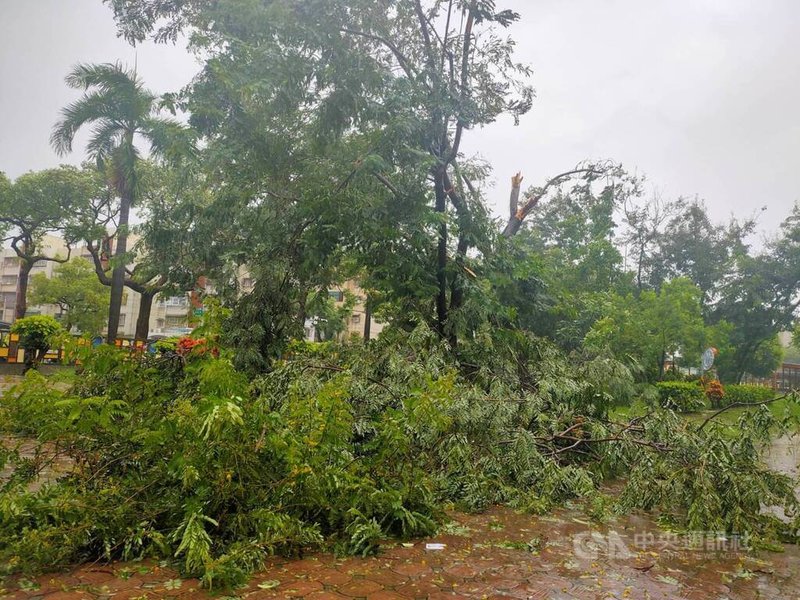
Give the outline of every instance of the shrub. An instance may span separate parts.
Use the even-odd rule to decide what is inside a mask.
[[[41,361],[49,349],[55,336],[64,331],[62,325],[53,317],[46,315],[34,315],[17,320],[11,327],[11,332],[20,335],[20,345],[25,351],[25,359],[26,371],[31,368],[35,368]]]
[[[726,406],[735,403],[756,403],[769,401],[775,397],[775,391],[770,387],[755,385],[739,384],[726,386],[726,392],[723,406]]]
[[[156,351],[160,353],[173,353],[177,352],[178,347],[178,343],[181,338],[177,336],[158,339],[154,345]]]
[[[726,392],[720,381],[714,379],[705,383],[704,390],[706,397],[709,401],[712,408],[718,408],[724,405]]]
[[[703,390],[697,382],[665,381],[656,384],[659,394],[659,396],[662,407],[679,412],[691,412],[699,410],[705,406],[705,395]]]

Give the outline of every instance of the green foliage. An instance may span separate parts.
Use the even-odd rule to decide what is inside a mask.
[[[69,166],[63,166],[58,168],[26,173],[10,184],[4,175],[0,176],[0,239],[9,245],[19,259],[19,270],[18,293],[15,310],[17,319],[25,315],[27,307],[27,286],[31,270],[38,261],[62,261],[66,260],[63,254],[49,247],[45,235],[62,235],[68,247],[76,242],[75,229],[77,218],[92,197],[102,192],[99,179],[90,172]]]
[[[693,412],[705,407],[705,394],[702,387],[697,382],[669,381],[664,381],[656,383],[661,404],[665,408],[680,412]]]
[[[157,340],[154,345],[157,352],[162,353],[175,353],[178,348],[178,343],[181,337],[176,336],[172,337],[169,337]]]
[[[659,292],[643,291],[638,297],[632,294],[625,296],[612,295],[604,308],[604,316],[595,323],[585,339],[589,347],[609,347],[618,358],[625,356],[643,365],[647,379],[652,381],[664,377],[666,361],[678,353],[690,364],[697,364],[707,336],[700,305],[701,291],[690,280],[679,278],[666,283]]]
[[[609,372],[622,381],[624,370],[577,357],[568,362],[551,344],[511,331],[496,331],[462,350],[471,359],[462,367],[435,333],[423,326],[409,333],[391,329],[369,345],[299,344],[270,372],[252,380],[234,369],[226,354],[134,355],[109,347],[79,348],[82,372],[68,391],[35,373],[2,399],[0,431],[37,436],[43,456],[54,447],[81,467],[34,492],[27,486],[43,466],[12,455],[6,463],[12,474],[0,487],[0,559],[10,571],[48,569],[95,558],[126,559],[147,556],[175,559],[185,573],[202,577],[207,587],[239,584],[272,553],[293,555],[324,546],[348,554],[372,554],[385,536],[411,537],[433,533],[447,504],[477,511],[499,502],[539,513],[571,497],[595,498],[600,482],[632,470],[632,492],[623,499],[688,515],[693,526],[729,526],[758,535],[776,535],[774,526],[747,497],[723,500],[719,511],[695,506],[709,493],[723,496],[722,486],[746,483],[768,490],[768,499],[792,503],[781,495],[785,480],[763,469],[753,448],[753,429],[764,416],[741,429],[736,447],[715,424],[699,431],[667,413],[619,424],[596,408],[607,402]],[[697,488],[690,478],[708,457],[705,447],[735,451],[725,475],[704,474]],[[675,482],[662,480],[679,465],[688,472]],[[597,498],[592,513],[601,519],[608,502]],[[641,471],[643,463],[660,476],[649,481]]]
[[[731,324],[728,338],[729,352],[720,352],[719,374],[724,382],[739,383],[746,373],[764,377],[770,375],[782,360],[783,352],[778,336],[779,332],[791,329],[796,308],[794,298],[800,278],[791,265],[783,264],[774,253],[760,256],[740,256],[736,268],[735,277],[731,277],[721,289],[721,296],[715,307],[713,318]]]
[[[725,395],[723,404],[726,405],[737,403],[751,403],[766,402],[775,398],[775,392],[771,387],[757,385],[735,384],[730,384],[725,387]]]
[[[26,350],[26,364],[37,364],[49,349],[55,337],[64,330],[61,324],[51,316],[45,315],[34,315],[17,320],[12,326],[11,332],[20,335],[20,346]]]
[[[34,304],[57,304],[61,311],[61,322],[65,330],[69,331],[74,327],[84,335],[99,334],[103,328],[108,307],[108,288],[100,283],[92,265],[84,259],[76,258],[57,267],[52,278],[40,273],[33,276],[31,280],[32,285],[30,302]]]
[[[774,432],[784,433],[795,429],[799,423],[788,406],[784,415],[774,416],[765,405],[753,411],[742,414],[734,428],[712,422],[697,427],[693,422],[669,413],[657,414],[645,424],[650,438],[668,440],[670,452],[644,452],[632,466],[627,485],[619,501],[619,509],[626,510],[637,508],[648,510],[658,508],[673,527],[687,531],[721,531],[742,535],[749,534],[755,547],[771,545],[765,540],[782,539],[795,542],[796,521],[784,522],[762,508],[781,505],[788,515],[796,515],[800,505],[795,495],[793,478],[769,470],[762,462],[762,448],[769,443]],[[791,399],[791,406],[796,409],[797,397]]]
[[[606,478],[629,476],[620,506],[659,510],[681,527],[752,534],[761,539],[791,538],[791,529],[762,511],[762,501],[798,512],[791,480],[764,469],[759,453],[772,431],[797,424],[759,409],[734,430],[680,419],[673,411],[699,409],[705,396],[698,384],[670,382],[657,387],[666,407],[623,423],[609,409],[632,398],[638,381],[662,379],[669,359],[695,365],[708,341],[719,339],[720,371],[734,376],[770,365],[773,337],[796,311],[799,217],[794,214],[768,256],[750,257],[743,241],[750,224],[714,227],[701,204],[676,203],[670,216],[628,213],[629,193],[613,182],[597,193],[605,176],[620,176],[619,168],[579,168],[528,191],[500,234],[484,199],[489,167],[462,155],[463,134],[506,115],[517,118],[531,108],[530,70],[513,59],[513,43],[503,31],[519,17],[489,1],[376,3],[372,0],[240,0],[234,3],[199,0],[109,0],[124,36],[139,41],[156,28],[162,40],[191,27],[191,45],[206,62],[185,92],[163,98],[165,107],[184,110],[204,142],[202,169],[190,187],[180,171],[150,188],[140,254],[143,280],[180,286],[200,271],[212,277],[223,305],[202,327],[215,352],[188,351],[141,357],[102,347],[81,356],[82,378],[68,391],[58,390],[33,375],[5,399],[0,421],[7,432],[35,432],[42,448],[60,448],[81,468],[34,493],[26,489],[37,467],[13,455],[0,500],[0,558],[13,570],[31,570],[93,558],[170,557],[209,586],[238,584],[271,553],[295,554],[321,547],[358,555],[375,553],[382,538],[432,533],[446,505],[479,511],[497,502],[539,513],[571,497],[588,496],[592,517],[601,520],[609,508],[596,489]],[[159,102],[132,73],[118,65],[76,66],[67,83],[89,92],[66,110],[52,137],[58,151],[69,151],[76,130],[94,122],[89,148],[121,201],[115,275],[123,274],[128,208],[146,197],[134,134],[144,135],[156,154],[178,152],[165,143],[184,130],[158,115]],[[325,297],[328,287],[356,272],[394,326],[367,345],[293,343],[307,319],[320,318],[332,339],[345,315]],[[622,203],[627,212],[638,256],[634,291],[615,242],[613,216]],[[574,176],[581,182],[551,204],[538,202]],[[537,203],[536,226],[515,241],[524,219]],[[243,294],[236,283],[244,268],[253,277],[253,290]],[[170,262],[176,245],[187,260]],[[115,277],[115,304],[121,296],[121,277]]]
[[[743,238],[752,231],[754,223],[750,221],[740,223],[733,219],[729,225],[717,225],[712,222],[704,203],[696,199],[691,201],[678,200],[674,213],[658,236],[658,248],[653,258],[649,284],[656,288],[677,277],[683,277],[692,281],[700,288],[704,307],[712,303],[719,291],[721,283],[733,269],[737,254],[742,251]]]
[[[329,340],[334,339],[340,334],[347,329],[347,323],[352,314],[356,301],[355,296],[348,290],[343,292],[343,301],[339,306],[329,294],[327,289],[312,295],[308,302],[307,309],[308,314],[314,324],[317,334],[321,340]]]
[[[194,153],[192,134],[176,120],[163,117],[157,97],[145,88],[135,69],[131,70],[119,63],[101,64],[77,64],[65,78],[68,87],[84,91],[82,97],[66,106],[61,112],[61,118],[52,130],[51,143],[60,156],[71,152],[76,135],[79,130],[91,127],[86,149],[88,156],[95,160],[98,170],[105,177],[108,189],[119,198],[119,210],[110,212],[116,217],[104,223],[89,222],[89,228],[96,230],[101,228],[103,237],[108,235],[104,226],[113,221],[117,223],[112,279],[107,282],[111,287],[107,338],[111,343],[116,339],[127,266],[129,261],[127,244],[130,212],[140,195],[140,153],[137,143],[143,140],[147,142],[152,156],[174,160]],[[83,232],[86,241],[96,241],[97,237]],[[108,198],[107,206],[114,203]]]
[[[578,185],[567,193],[561,192],[550,202],[538,205],[532,213],[530,227],[520,233],[516,241],[514,289],[520,293],[511,295],[504,288],[503,301],[515,310],[519,326],[555,340],[568,351],[578,348],[593,323],[602,316],[603,302],[609,291],[624,292],[630,280],[622,268],[622,257],[615,243],[614,211],[620,201],[618,188],[607,188],[595,195],[590,186]],[[526,278],[522,270],[530,268],[532,277]]]

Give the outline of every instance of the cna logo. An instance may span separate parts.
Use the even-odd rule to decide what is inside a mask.
[[[575,534],[572,538],[574,554],[578,559],[593,560],[600,558],[607,560],[634,558],[643,551],[706,553],[711,553],[717,556],[723,555],[736,556],[741,552],[751,550],[749,534],[727,534],[723,532],[703,531],[692,531],[679,535],[673,532],[661,532],[643,531],[634,533],[632,543],[613,531],[604,534],[596,531],[587,531]]]

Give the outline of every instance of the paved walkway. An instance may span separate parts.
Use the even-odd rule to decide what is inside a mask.
[[[728,542],[709,535],[702,543],[715,550],[687,550],[682,541],[657,529],[649,518],[634,516],[596,527],[578,509],[564,509],[544,518],[522,515],[498,507],[482,515],[454,515],[457,520],[436,538],[409,544],[391,543],[378,557],[337,559],[326,554],[292,561],[275,559],[265,570],[257,574],[245,588],[213,595],[200,588],[198,580],[181,580],[175,571],[153,563],[134,563],[84,567],[71,573],[15,582],[0,599],[57,600],[88,599],[104,600],[217,598],[258,600],[268,598],[305,598],[314,600],[364,598],[371,600],[468,598],[497,599],[685,599],[689,600],[766,598],[786,600],[800,597],[800,552],[797,547],[756,557],[726,547]],[[442,550],[425,549],[428,543],[445,544]]]

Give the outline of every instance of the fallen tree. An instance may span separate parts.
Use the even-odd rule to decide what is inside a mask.
[[[83,561],[154,556],[179,561],[184,572],[201,576],[208,587],[242,582],[271,553],[294,555],[319,547],[352,554],[373,553],[385,536],[412,537],[433,533],[449,503],[473,512],[500,503],[537,514],[571,498],[595,498],[608,480],[626,475],[628,483],[617,501],[620,509],[642,508],[659,511],[677,527],[747,534],[757,541],[790,540],[792,527],[761,511],[763,505],[780,505],[791,515],[798,509],[791,479],[764,468],[758,450],[779,423],[766,409],[755,412],[732,432],[712,422],[702,428],[658,407],[627,420],[615,418],[610,408],[634,392],[631,375],[618,363],[602,355],[569,361],[547,342],[517,332],[497,331],[473,345],[462,345],[459,363],[437,333],[422,325],[410,333],[392,329],[367,346],[296,343],[272,371],[252,380],[233,369],[226,350],[209,338],[179,345],[177,353],[148,358],[105,347],[82,354],[83,373],[70,390],[62,391],[35,373],[4,399],[0,419],[3,431],[32,436],[76,465],[71,473],[33,493],[26,488],[41,467],[5,451],[4,458],[14,472],[0,490],[0,559],[10,571],[52,569]]]

